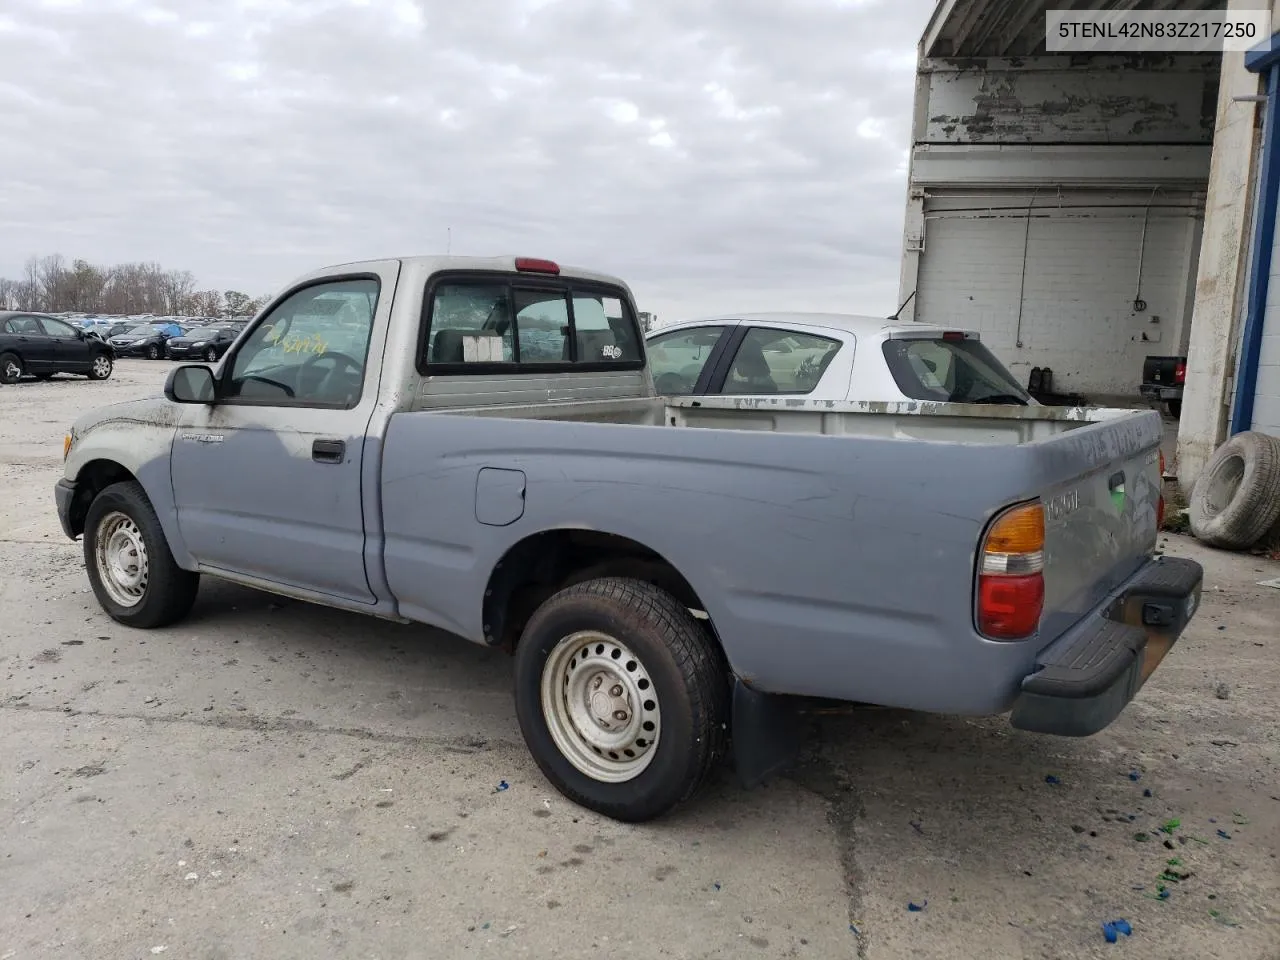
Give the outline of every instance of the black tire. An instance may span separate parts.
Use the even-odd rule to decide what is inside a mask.
[[[1174,399],[1167,401],[1169,415],[1175,419],[1180,419],[1181,407],[1181,399]]]
[[[1247,549],[1260,540],[1280,517],[1280,440],[1258,432],[1245,432],[1236,435],[1219,447],[1196,481],[1190,500],[1189,518],[1193,534],[1208,545],[1234,550]]]
[[[0,383],[7,384],[17,383],[25,372],[25,368],[19,356],[11,352],[0,353]]]
[[[146,354],[147,358],[151,360],[157,360],[160,356],[160,349],[155,345],[153,344],[147,347]]]
[[[617,820],[640,823],[660,816],[694,795],[727,751],[730,701],[728,670],[722,653],[713,637],[673,596],[647,582],[622,578],[599,578],[573,585],[555,594],[537,609],[521,635],[515,657],[515,698],[518,719],[529,750],[545,776],[563,794],[576,803]],[[543,673],[555,648],[582,632],[600,633],[625,645],[639,663],[642,689],[653,689],[655,700],[629,706],[638,719],[643,709],[660,709],[661,724],[649,764],[629,779],[611,783],[585,773],[557,746],[542,705]],[[560,684],[551,679],[552,690]]]
[[[114,361],[110,354],[103,352],[96,354],[91,362],[91,366],[87,375],[89,379],[99,381],[109,379],[113,372],[114,368]],[[105,361],[105,369],[102,368],[102,361]]]
[[[97,494],[87,512],[83,542],[85,563],[92,588],[103,609],[115,620],[129,626],[146,629],[161,627],[179,621],[189,613],[198,592],[199,575],[182,569],[175,562],[155,511],[140,484],[133,480],[110,485]],[[146,551],[148,575],[139,600],[133,605],[122,604],[112,597],[99,566],[98,541],[105,519],[124,514],[135,525]]]

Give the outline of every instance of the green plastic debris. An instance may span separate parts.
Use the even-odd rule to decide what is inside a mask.
[[[1179,819],[1170,819],[1161,825],[1160,830],[1165,833],[1171,835],[1180,827],[1181,823]]]

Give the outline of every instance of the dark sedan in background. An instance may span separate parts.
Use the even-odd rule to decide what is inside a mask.
[[[165,355],[171,359],[184,359],[203,360],[209,363],[216,362],[229,348],[242,328],[229,324],[210,324],[188,328],[182,335],[168,339],[166,346]]]
[[[11,311],[0,311],[0,383],[15,383],[27,374],[47,380],[59,372],[85,375],[94,380],[104,380],[111,376],[114,364],[114,351],[105,341],[57,318]]]
[[[176,324],[159,325],[141,324],[124,333],[110,338],[109,343],[120,357],[144,357],[148,359],[158,359],[164,355],[167,341],[181,330]]]

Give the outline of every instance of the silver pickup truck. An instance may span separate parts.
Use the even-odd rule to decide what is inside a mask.
[[[65,534],[81,538],[91,586],[105,611],[123,624],[150,629],[179,621],[192,607],[201,574],[396,621],[417,621],[514,652],[517,718],[532,754],[549,780],[570,799],[620,820],[652,819],[690,796],[724,756],[752,783],[787,759],[796,705],[828,699],[959,714],[1010,714],[1014,727],[1058,735],[1089,736],[1112,721],[1155,669],[1196,610],[1203,572],[1194,562],[1154,557],[1161,506],[1160,419],[1154,412],[736,398],[655,397],[631,293],[619,279],[530,259],[410,258],[330,267],[294,282],[249,325],[217,366],[176,366],[161,397],[107,406],[73,425],[55,500]]]

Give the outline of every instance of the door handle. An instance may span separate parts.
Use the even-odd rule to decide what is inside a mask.
[[[341,464],[345,457],[345,441],[334,439],[318,439],[313,441],[312,452],[312,459],[317,462]]]

